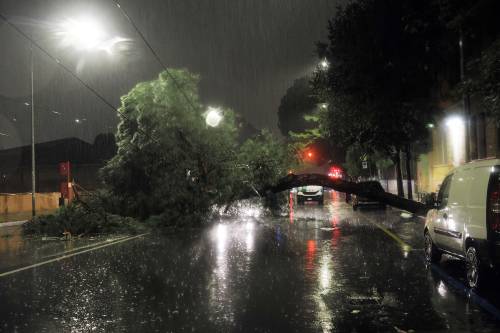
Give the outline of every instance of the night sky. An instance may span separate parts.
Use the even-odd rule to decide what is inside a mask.
[[[242,114],[255,128],[268,128],[277,133],[277,110],[281,98],[294,79],[314,70],[316,65],[315,42],[325,38],[328,19],[333,16],[340,1],[326,0],[121,0],[121,4],[131,16],[167,66],[186,68],[201,75],[200,91],[204,104],[227,106]],[[0,0],[0,12],[33,38],[98,91],[117,108],[120,103],[119,97],[127,93],[138,82],[155,78],[161,68],[117,7],[109,0],[92,1],[50,0]],[[91,143],[98,133],[114,131],[117,121],[116,113],[43,54],[35,49],[35,101],[37,116],[37,142],[77,136]],[[30,101],[30,43],[4,23],[0,21],[0,132],[9,136],[0,135],[0,148],[8,148],[30,143],[30,107],[24,103]],[[68,18],[90,16],[101,23],[109,35],[132,39],[126,44],[128,51],[110,56],[103,52],[85,52],[63,47],[54,32],[56,23]]]

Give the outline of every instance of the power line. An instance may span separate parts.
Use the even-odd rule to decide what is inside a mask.
[[[58,58],[54,56],[44,48],[28,35],[7,19],[7,17],[0,13],[0,18],[5,22],[13,29],[26,39],[31,42],[33,46],[34,46],[68,73],[81,84],[91,92],[103,102],[107,106],[122,116],[126,121],[131,121],[128,116],[127,116],[117,108],[96,90],[83,80],[74,72],[61,62]],[[147,137],[152,137],[138,126],[137,131],[141,133]],[[157,139],[152,138],[154,142]]]
[[[93,88],[89,84],[82,80],[79,76],[66,66],[57,58],[51,54],[33,39],[9,20],[9,19],[0,12],[0,18],[4,21],[13,29],[26,39],[30,41],[32,44],[34,46],[53,61],[57,64],[67,72],[74,78],[90,91],[109,107],[115,111],[120,113],[118,109],[111,104],[107,99],[100,94]]]
[[[176,87],[186,100],[193,110],[196,110],[196,108],[193,103],[193,102],[187,95],[175,78],[164,64],[159,56],[148,41],[144,35],[135,23],[134,21],[128,14],[125,10],[119,3],[119,2],[115,0],[111,0],[118,8],[121,11],[123,15],[129,22],[153,55],[156,60],[174,83]]]

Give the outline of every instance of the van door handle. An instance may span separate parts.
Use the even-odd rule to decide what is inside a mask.
[[[447,213],[444,213],[443,215],[443,219],[447,220],[448,218],[448,217]]]

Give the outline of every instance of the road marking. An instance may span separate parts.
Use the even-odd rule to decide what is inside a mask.
[[[149,234],[150,233],[145,233],[135,236],[133,236],[113,242],[88,249],[77,252],[59,257],[30,265],[13,270],[2,273],[0,273],[0,277],[4,277],[10,275],[23,271],[41,266],[51,263],[55,262],[85,253],[93,251],[120,243],[132,240]]]
[[[413,248],[394,233],[378,223],[369,217],[363,214],[359,214],[362,216],[369,222],[377,227],[394,240],[406,251],[409,251]]]
[[[99,242],[82,246],[74,248],[70,250],[68,250],[53,254],[42,257],[42,259],[53,257],[66,254],[77,251],[81,249],[97,246],[103,244],[110,244],[128,237],[131,237],[129,236],[124,236],[114,239],[109,239]]]

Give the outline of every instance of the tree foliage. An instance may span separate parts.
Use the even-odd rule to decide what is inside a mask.
[[[316,109],[318,101],[317,100],[310,85],[310,79],[305,76],[294,81],[293,85],[286,91],[286,93],[281,100],[278,112],[278,126],[284,136],[288,136],[290,132],[300,132],[310,127],[308,122],[303,117]]]
[[[477,74],[473,77],[468,79],[465,83],[465,87],[470,93],[475,94],[480,97],[481,103],[485,110],[496,119],[500,123],[500,37],[489,47],[485,51],[479,59],[473,62],[474,65],[477,70]]]
[[[336,141],[348,146],[357,143],[369,150],[376,150],[392,155],[410,143],[427,135],[425,125],[431,118],[435,101],[430,98],[431,90],[435,85],[436,74],[441,59],[433,57],[433,50],[438,47],[434,42],[436,33],[440,33],[434,8],[422,2],[412,1],[389,1],[361,0],[349,4],[339,11],[334,19],[329,22],[329,31],[328,42],[318,44],[318,54],[321,58],[325,57],[331,62],[327,72],[318,71],[314,81],[317,93],[329,101],[328,134]]]
[[[143,218],[158,214],[167,223],[183,224],[199,222],[210,210],[213,205],[226,204],[244,195],[251,186],[260,187],[286,174],[284,147],[266,133],[248,141],[240,147],[238,143],[238,117],[230,109],[222,109],[223,119],[220,125],[214,128],[207,126],[204,118],[205,110],[198,98],[198,77],[184,70],[170,70],[171,76],[163,71],[156,80],[140,83],[123,97],[119,115],[120,121],[116,135],[118,152],[101,171],[103,180],[113,195],[119,198],[118,210],[121,214]],[[192,101],[187,103],[181,91]]]

